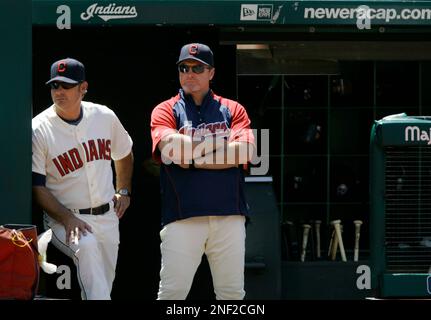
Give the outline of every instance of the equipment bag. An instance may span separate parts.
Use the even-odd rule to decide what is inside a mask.
[[[0,299],[21,300],[29,300],[33,299],[37,292],[39,279],[39,269],[37,240],[37,228],[33,225],[9,224],[0,226]]]

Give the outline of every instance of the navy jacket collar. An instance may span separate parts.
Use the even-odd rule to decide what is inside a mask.
[[[195,105],[194,101],[191,95],[185,94],[183,89],[180,89],[179,92],[181,98],[188,103],[192,104],[194,107]],[[209,89],[202,102],[202,103],[201,107],[207,104],[209,100],[213,97],[213,93],[211,89]]]

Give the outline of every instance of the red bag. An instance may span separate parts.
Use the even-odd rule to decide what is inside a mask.
[[[39,279],[39,269],[37,241],[37,228],[33,225],[27,225],[9,224],[0,226],[0,299],[7,299],[28,300],[33,299],[37,292]]]

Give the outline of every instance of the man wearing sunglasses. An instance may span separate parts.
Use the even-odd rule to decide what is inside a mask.
[[[160,178],[162,199],[161,262],[160,278],[158,300],[186,299],[191,287],[194,276],[204,254],[206,254],[211,270],[216,299],[243,299],[245,294],[244,286],[245,232],[245,218],[248,214],[248,206],[244,197],[244,178],[241,166],[251,160],[254,147],[254,137],[250,127],[250,121],[244,108],[238,102],[216,95],[210,88],[210,82],[215,74],[213,53],[207,45],[195,43],[183,46],[177,63],[181,88],[178,95],[161,103],[153,109],[151,120],[151,130],[153,142],[153,157],[161,163]]]
[[[33,194],[34,198],[44,211],[44,226],[53,230],[53,244],[64,253],[72,258],[77,268],[82,299],[109,300],[116,269],[119,241],[119,220],[130,205],[130,192],[133,167],[132,140],[113,111],[104,106],[82,100],[88,89],[84,65],[75,59],[68,58],[54,62],[51,67],[51,78],[46,84],[50,86],[53,105],[32,119],[32,152]],[[116,190],[113,185],[112,159],[114,161],[116,177]]]

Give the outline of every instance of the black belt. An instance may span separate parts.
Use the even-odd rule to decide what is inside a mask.
[[[111,204],[107,203],[95,208],[79,209],[79,213],[81,214],[100,215],[104,214],[105,213],[110,210],[110,205]]]

